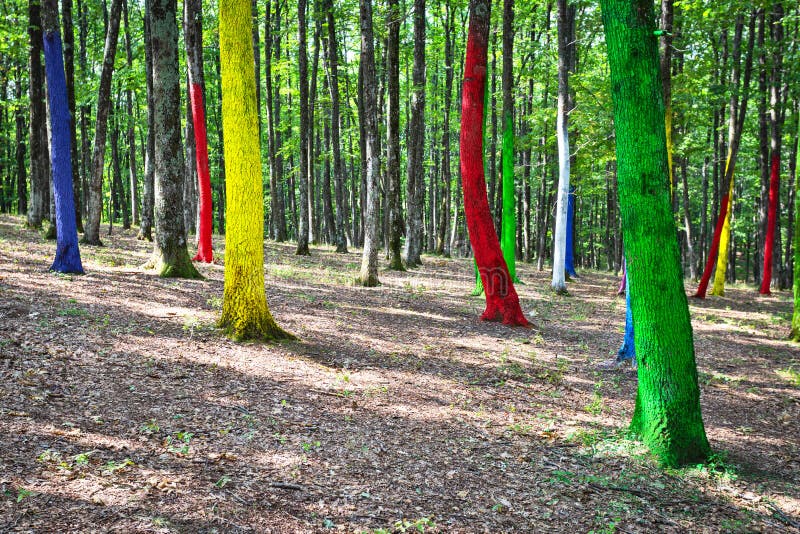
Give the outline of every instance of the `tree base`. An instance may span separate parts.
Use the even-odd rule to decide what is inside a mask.
[[[192,258],[192,262],[209,263],[213,263],[213,253],[209,252],[208,253],[204,252],[199,252]]]
[[[65,262],[54,262],[49,269],[50,272],[56,272],[62,274],[71,274],[84,275],[85,271],[83,270],[82,266],[77,266],[69,264]]]
[[[391,260],[388,267],[389,270],[404,272],[407,270],[403,263],[401,258],[398,257]]]
[[[140,229],[139,233],[137,235],[137,240],[144,241],[148,241],[152,242],[153,240],[151,231],[145,231],[144,229]]]
[[[366,276],[362,274],[355,279],[354,283],[359,286],[366,287],[377,287],[381,285],[381,284],[377,276],[373,275],[366,275]]]
[[[179,257],[172,260],[166,259],[162,253],[155,252],[153,256],[143,267],[146,270],[156,270],[160,278],[204,279],[194,266],[186,253],[178,254]]]
[[[348,254],[348,250],[346,245],[337,245],[335,252],[341,254]]]
[[[494,321],[501,322],[506,325],[511,326],[530,327],[531,325],[524,316],[518,304],[515,306],[507,306],[499,307],[488,305],[484,312],[479,318],[484,321]]]
[[[302,245],[298,244],[298,246],[295,252],[295,255],[300,256],[309,256],[311,255],[308,244]]]
[[[645,432],[643,420],[636,409],[630,427],[631,432],[646,445],[663,468],[674,468],[705,463],[711,454],[711,450],[701,423],[695,435],[684,428],[680,429],[680,433],[670,433],[667,421],[659,425],[653,422],[652,427]]]
[[[88,239],[84,233],[84,236],[80,241],[81,244],[100,247],[104,247],[105,246],[102,241],[98,238],[93,240]]]
[[[277,325],[271,315],[267,312],[259,317],[254,317],[242,318],[233,316],[224,313],[219,322],[218,326],[223,329],[226,335],[237,342],[252,340],[263,341],[267,342],[271,341],[296,340],[297,338],[284,330]]]
[[[565,285],[557,284],[555,285],[551,285],[551,288],[555,294],[567,296],[569,293]]]
[[[789,336],[789,340],[796,342],[800,342],[800,327],[796,328],[793,328]]]
[[[56,225],[52,222],[48,222],[42,233],[44,239],[49,240],[57,240],[57,230]]]

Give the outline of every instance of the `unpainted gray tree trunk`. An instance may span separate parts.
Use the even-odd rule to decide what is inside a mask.
[[[154,206],[155,235],[153,255],[146,267],[154,268],[161,277],[201,278],[192,263],[188,253],[182,208],[183,200],[184,164],[181,137],[181,115],[175,111],[181,109],[180,88],[180,77],[178,69],[178,27],[174,0],[151,0],[150,23],[153,48],[153,105],[155,149],[154,154],[155,179]]]
[[[154,181],[155,177],[154,160],[155,141],[154,132],[153,76],[153,52],[150,22],[150,10],[151,0],[145,0],[145,13],[144,28],[145,50],[146,89],[147,111],[147,122],[148,126],[145,143],[145,157],[143,191],[143,195],[140,230],[137,239],[153,241],[152,232],[154,204]]]
[[[389,268],[395,270],[404,270],[401,254],[402,223],[400,190],[401,186],[400,165],[400,108],[399,94],[400,90],[400,62],[399,50],[401,13],[398,0],[389,0],[387,11],[387,18],[388,36],[386,54],[386,66],[388,82],[387,135],[387,152],[386,169],[388,186],[387,190]]]
[[[88,195],[88,219],[85,229],[83,242],[94,245],[102,245],[99,234],[102,209],[102,188],[108,120],[111,104],[111,84],[117,45],[121,14],[122,0],[112,0],[109,16],[109,26],[105,41],[104,56],[98,93],[95,135]]]
[[[299,206],[298,235],[296,255],[309,255],[309,197],[308,193],[309,177],[309,147],[310,143],[309,128],[310,123],[309,114],[308,62],[307,51],[307,40],[306,36],[307,28],[306,20],[307,0],[298,0],[298,59],[300,94],[300,136],[299,173],[297,179],[299,194]]]
[[[49,209],[49,154],[47,136],[44,70],[42,63],[42,51],[43,43],[41,15],[41,0],[28,0],[29,24],[28,28],[30,49],[29,64],[29,106],[30,111],[29,134],[30,162],[30,197],[28,202],[27,225],[32,228],[41,228],[43,220],[48,217]]]
[[[377,81],[375,66],[373,23],[371,0],[360,0],[361,54],[361,60],[363,79],[363,90],[360,95],[363,100],[364,115],[362,119],[366,136],[366,147],[367,199],[364,207],[365,215],[364,242],[361,270],[358,284],[368,287],[373,287],[379,285],[377,265],[378,253],[380,245],[378,233],[379,215],[378,210],[380,169],[378,136]]]
[[[408,152],[407,184],[406,237],[404,252],[407,267],[421,266],[421,255],[423,244],[424,172],[423,160],[424,154],[425,128],[424,118],[425,112],[425,85],[426,81],[425,60],[426,26],[425,13],[425,0],[414,0],[414,60],[412,76],[411,119],[407,144]]]

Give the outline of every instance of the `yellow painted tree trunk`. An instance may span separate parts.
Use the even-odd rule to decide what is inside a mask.
[[[728,208],[720,238],[720,243],[714,282],[711,292],[712,295],[720,296],[724,296],[724,290],[729,250],[731,229],[730,227],[731,213],[733,209],[733,194],[734,180],[732,176],[728,195],[729,199]]]
[[[264,216],[255,78],[253,64],[251,4],[249,0],[220,0],[220,52],[222,87],[222,111],[226,173],[227,221],[223,309],[220,324],[234,340],[257,339],[266,340],[293,338],[276,324],[269,310],[264,289],[264,261],[263,238]]]

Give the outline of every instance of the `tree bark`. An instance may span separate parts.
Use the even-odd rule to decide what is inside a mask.
[[[309,128],[311,122],[309,116],[309,97],[308,74],[307,40],[306,36],[307,30],[306,18],[307,0],[298,0],[298,57],[300,96],[300,139],[299,172],[297,179],[299,194],[299,206],[298,237],[296,255],[310,255],[309,246],[309,197],[308,193],[309,175],[309,147],[310,143]]]
[[[181,137],[181,115],[175,111],[181,109],[180,88],[180,76],[178,70],[178,28],[174,0],[151,0],[150,20],[153,49],[153,73],[154,137],[156,141],[154,153],[155,186],[154,191],[154,209],[155,235],[153,255],[146,267],[153,268],[162,277],[201,278],[191,261],[187,247],[184,220],[182,209],[183,203],[184,164]]]
[[[79,155],[77,143],[76,103],[74,83],[75,78],[74,71],[74,51],[75,47],[74,38],[72,0],[61,0],[63,35],[63,51],[67,89],[67,95],[70,117],[70,145],[72,168],[72,176],[74,204],[77,232],[83,232],[80,179],[79,168]]]
[[[768,218],[764,247],[764,261],[760,294],[769,295],[773,271],[773,250],[776,234],[776,223],[780,190],[780,174],[781,142],[784,112],[781,108],[782,101],[781,96],[782,73],[783,9],[781,2],[776,2],[770,17],[770,29],[771,39],[776,49],[773,54],[773,64],[771,69],[769,94],[770,156],[770,178]],[[780,260],[780,246],[777,253]]]
[[[558,89],[557,134],[559,165],[559,171],[558,190],[553,250],[553,268],[551,286],[556,293],[563,294],[567,292],[565,280],[565,266],[567,219],[570,172],[570,161],[568,131],[568,105],[570,53],[575,10],[574,6],[568,6],[567,0],[558,0]]]
[[[333,167],[334,197],[336,214],[335,233],[336,253],[347,253],[347,242],[345,232],[344,181],[345,181],[341,150],[340,127],[341,123],[340,110],[340,100],[338,70],[338,41],[332,0],[328,0],[326,5],[328,56],[325,62],[331,101],[331,140],[333,156]]]
[[[273,73],[272,64],[272,57],[280,62],[281,54],[281,36],[280,32],[281,18],[281,1],[275,1],[274,26],[271,11],[270,2],[267,3],[265,25],[265,59],[269,138],[270,142],[269,154],[270,160],[270,202],[271,208],[270,225],[272,238],[279,242],[286,241],[286,223],[283,190],[283,157],[282,152],[281,98],[279,89],[281,81],[280,75]]]
[[[153,0],[145,0],[144,34],[145,50],[146,93],[147,109],[147,132],[146,137],[142,211],[140,231],[136,239],[153,241],[152,233],[154,204],[154,182],[155,178],[154,159],[155,142],[154,129],[153,75],[153,48],[150,21],[150,7]]]
[[[138,176],[136,160],[136,152],[135,119],[133,107],[133,90],[129,87],[126,92],[127,128],[128,160],[128,164],[131,216],[134,225],[139,225],[141,221],[139,192],[138,191]],[[126,56],[128,69],[132,69],[133,57],[129,22],[128,1],[123,0],[123,15],[125,30],[125,38]]]
[[[386,54],[386,63],[388,94],[387,121],[387,150],[386,169],[388,186],[387,191],[388,216],[389,268],[393,270],[404,270],[401,254],[401,241],[403,229],[401,212],[400,139],[399,129],[400,125],[400,56],[399,51],[401,15],[399,0],[389,0],[387,8],[387,22],[388,34]]]
[[[412,78],[411,115],[407,145],[408,152],[407,161],[407,196],[406,219],[406,238],[404,255],[407,267],[421,266],[421,255],[423,243],[424,175],[424,168],[423,164],[425,135],[425,86],[426,82],[425,61],[426,28],[425,11],[425,0],[414,0],[414,58]]]
[[[203,28],[202,0],[184,0],[184,39],[186,44],[187,64],[189,76],[191,112],[195,141],[195,150],[199,197],[198,240],[198,250],[192,260],[207,263],[213,262],[212,230],[213,224],[213,207],[208,156],[208,146],[206,124],[205,85],[202,32]]]
[[[220,325],[235,339],[285,339],[293,337],[278,326],[271,315],[264,290],[264,253],[263,238],[264,226],[263,189],[258,134],[258,118],[256,110],[256,85],[253,73],[253,50],[251,44],[251,30],[250,4],[248,0],[220,0],[219,26],[221,69],[223,127],[226,158],[226,195],[230,200],[227,214],[225,287]]]
[[[502,196],[501,249],[512,280],[518,281],[516,274],[516,243],[517,225],[515,203],[515,183],[514,176],[515,150],[513,89],[514,81],[513,74],[514,0],[504,0],[503,23],[503,70],[502,74],[503,108],[502,170]]]
[[[96,123],[89,192],[88,218],[83,239],[85,243],[93,245],[102,245],[99,235],[102,206],[102,188],[108,120],[111,104],[111,84],[119,30],[122,0],[112,0],[109,18],[109,26],[105,41],[104,56],[98,93]]]
[[[360,60],[363,71],[363,89],[359,97],[363,99],[363,117],[360,117],[364,125],[366,148],[365,158],[367,178],[367,197],[365,207],[364,242],[360,275],[358,281],[361,286],[372,287],[379,285],[377,263],[379,244],[378,228],[379,222],[378,204],[379,200],[379,156],[378,136],[377,79],[375,69],[375,61],[372,8],[371,0],[360,0],[361,56]]]
[[[705,460],[710,452],[702,421],[690,316],[683,284],[679,253],[669,191],[665,186],[668,176],[663,93],[658,71],[658,55],[652,2],[648,0],[600,0],[611,75],[613,109],[616,135],[620,202],[638,363],[639,385],[631,428],[638,433],[663,465],[674,466]]]
[[[49,101],[50,139],[50,155],[53,174],[53,187],[56,216],[55,218],[57,241],[55,259],[49,270],[64,273],[84,274],[79,251],[72,183],[71,136],[69,103],[58,17],[58,0],[44,0],[42,11],[43,44],[46,67],[47,92]]]
[[[29,24],[28,30],[30,46],[29,67],[29,106],[30,112],[29,135],[30,159],[30,196],[28,202],[27,225],[32,228],[41,228],[43,220],[48,217],[49,207],[49,198],[50,176],[44,88],[45,83],[41,57],[42,53],[43,40],[41,14],[41,0],[28,0]]]
[[[529,324],[522,313],[516,291],[504,260],[489,209],[483,163],[483,145],[481,125],[483,121],[490,11],[489,0],[470,0],[470,17],[462,96],[462,117],[460,141],[464,199],[466,218],[475,259],[486,295],[486,308],[480,319],[487,320],[502,320],[504,324],[525,326]]]
[[[733,51],[734,65],[731,72],[731,79],[732,91],[729,106],[728,155],[720,191],[723,192],[714,234],[705,269],[694,298],[705,298],[707,288],[715,261],[718,263],[712,295],[724,291],[725,267],[727,263],[727,238],[724,247],[720,247],[725,225],[729,218],[730,191],[732,187],[733,177],[747,107],[755,38],[755,10],[751,15],[749,27],[748,49],[746,59],[744,73],[744,81],[739,91],[740,69],[740,56],[739,51],[742,38],[743,26],[743,16],[738,16],[734,37]],[[741,103],[737,97],[737,92],[741,92]]]

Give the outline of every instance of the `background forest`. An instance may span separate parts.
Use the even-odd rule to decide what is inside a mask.
[[[747,101],[735,174],[727,279],[760,282],[770,186],[770,142],[776,142],[781,158],[773,286],[785,288],[791,285],[799,106],[798,8],[790,3],[780,15],[772,1],[751,7],[735,2],[664,1],[664,9],[672,10],[671,31],[661,37],[671,81],[674,202],[686,276],[698,277],[708,253],[719,205],[728,151],[730,100]],[[299,175],[300,136],[297,3],[290,1],[253,1],[252,13],[268,235],[278,241],[297,239],[300,180],[308,186],[310,242],[362,246],[366,181],[361,100],[360,33],[357,2],[311,1],[306,31],[310,117],[307,129],[312,162],[307,178]],[[464,60],[468,9],[463,0],[401,1],[398,6],[399,43],[389,39],[395,2],[375,2],[374,26],[380,144],[380,235],[388,251],[391,190],[388,177],[397,171],[402,179],[400,217],[406,227],[421,214],[423,234],[402,232],[426,251],[446,255],[469,255],[459,171],[460,84]],[[558,86],[557,8],[553,2],[517,2],[513,18],[513,58],[503,58],[502,5],[492,10],[485,146],[489,200],[499,233],[503,207],[501,160],[504,68],[512,68],[510,93],[514,106],[517,257],[543,268],[551,257],[558,176],[556,116]],[[568,91],[571,179],[574,190],[574,252],[576,265],[619,271],[622,257],[609,79],[599,8],[592,2],[573,2],[566,11]],[[52,218],[51,209],[37,210],[40,176],[47,169],[45,116],[34,109],[43,97],[42,59],[30,56],[35,31],[27,27],[38,2],[4,0],[0,8],[0,210],[27,214],[32,227]],[[109,225],[142,225],[140,236],[150,236],[152,175],[148,167],[144,1],[122,0],[102,183],[102,220]],[[74,173],[79,226],[86,220],[98,94],[107,29],[114,21],[107,2],[61,0],[68,83],[74,87]],[[215,232],[225,232],[225,165],[222,148],[217,4],[187,1],[183,14],[203,23],[202,49]],[[184,210],[186,226],[193,233],[197,223],[197,183],[188,89],[182,95],[186,170]],[[387,158],[388,97],[387,63],[396,45],[399,62],[399,158]],[[414,82],[415,41],[424,42],[424,89]],[[409,165],[410,149],[419,140],[423,149],[421,174]],[[424,126],[412,129],[412,106],[420,97],[424,103]],[[426,31],[414,35],[414,7],[425,9]],[[186,49],[181,31],[181,72],[186,74]]]

